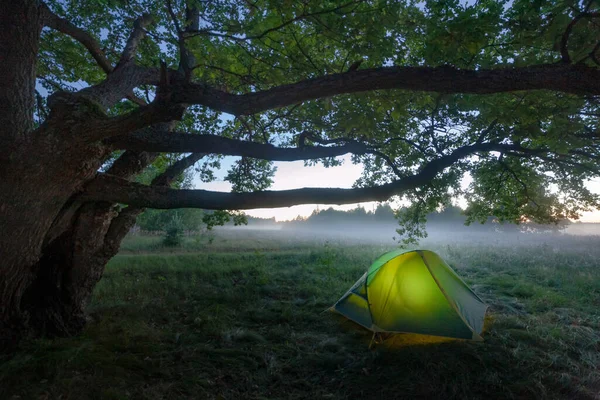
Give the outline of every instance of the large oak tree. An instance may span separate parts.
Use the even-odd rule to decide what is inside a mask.
[[[549,223],[598,205],[597,197],[587,190],[584,182],[598,175],[600,92],[600,15],[594,2],[558,1],[428,1],[194,0],[2,0],[0,10],[0,307],[0,339],[4,348],[25,335],[70,335],[84,327],[86,303],[108,260],[118,251],[119,244],[144,208],[194,207],[217,210],[236,210],[310,203],[351,203],[403,197],[414,204],[401,217],[407,234],[418,235],[422,215],[456,195],[465,195],[471,220],[485,219],[491,214],[504,221],[534,220]],[[352,189],[301,188],[284,191],[269,191],[274,161],[304,160],[334,166],[345,153],[364,165],[364,173]],[[210,180],[222,156],[238,156],[227,175],[234,188],[231,193],[176,188],[183,171],[195,165],[203,180]],[[466,173],[473,179],[466,190],[460,185]]]

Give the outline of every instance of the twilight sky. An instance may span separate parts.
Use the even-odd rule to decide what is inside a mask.
[[[349,156],[343,156],[344,162],[340,167],[326,168],[320,165],[308,167],[304,167],[303,161],[289,162],[275,162],[277,169],[274,178],[274,183],[269,190],[281,190],[308,187],[331,187],[350,188],[355,181],[361,174],[362,166],[351,164]],[[311,214],[317,205],[311,204],[280,208],[246,210],[247,214],[255,217],[268,218],[274,217],[279,221],[292,219],[299,215],[306,216]],[[228,183],[222,180],[224,173],[216,173],[219,180],[208,183],[203,183],[197,180],[194,182],[196,188],[209,190],[229,192],[232,186]],[[583,213],[581,220],[585,222],[600,222],[600,211]],[[589,187],[595,192],[600,192],[600,179],[589,182]],[[359,203],[368,210],[372,210],[376,202]],[[337,209],[351,209],[357,206],[355,204],[340,206],[332,205]],[[223,171],[227,169],[231,162],[224,161],[222,165]],[[331,205],[318,205],[320,209],[327,208]]]
[[[331,187],[350,188],[354,182],[361,174],[362,166],[351,164],[349,156],[344,156],[344,165],[337,167],[326,168],[320,165],[316,166],[304,167],[304,161],[286,162],[275,162],[277,170],[273,179],[274,183],[268,190],[281,190],[308,187]],[[266,218],[275,217],[278,221],[293,219],[299,215],[304,216],[310,215],[317,206],[312,204],[289,207],[246,210],[246,214],[257,217]],[[228,192],[231,188],[231,184],[222,180],[223,173],[215,174],[222,179],[209,183],[195,182],[196,188],[202,189]],[[338,209],[351,209],[357,206],[355,204],[341,206],[333,205]],[[368,210],[372,209],[376,202],[360,203]],[[229,163],[224,161],[221,166],[226,169]],[[330,207],[330,205],[317,205],[321,209]]]

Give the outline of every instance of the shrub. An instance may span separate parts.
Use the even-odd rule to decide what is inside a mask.
[[[181,245],[184,226],[181,217],[176,213],[167,224],[165,228],[165,235],[163,241],[164,246],[172,247]]]

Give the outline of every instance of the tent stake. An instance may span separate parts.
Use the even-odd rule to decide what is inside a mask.
[[[372,338],[368,348],[369,348],[370,351],[374,346],[373,346],[376,342],[375,337],[377,333],[375,331],[372,336]]]

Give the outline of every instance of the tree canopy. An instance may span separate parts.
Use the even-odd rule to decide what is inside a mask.
[[[466,196],[470,219],[481,220],[493,215],[503,221],[533,220],[547,222],[576,217],[579,211],[598,205],[598,199],[583,184],[598,173],[598,62],[599,32],[595,2],[551,1],[406,2],[366,1],[330,2],[317,1],[102,1],[47,1],[53,19],[42,34],[38,79],[49,93],[88,86],[91,99],[95,88],[104,84],[130,57],[136,61],[128,79],[137,79],[126,99],[110,105],[108,114],[134,125],[105,138],[115,150],[175,153],[205,152],[200,175],[210,181],[223,155],[239,156],[226,175],[236,194],[189,191],[158,190],[105,176],[88,187],[89,198],[160,208],[191,207],[238,209],[286,206],[302,203],[346,203],[368,200],[384,200],[397,194],[412,202],[414,213],[403,222],[417,221],[454,195]],[[365,164],[364,172],[353,190],[309,189],[276,193],[264,192],[273,180],[273,161],[302,160],[337,165],[336,155],[353,154],[352,162]],[[134,132],[143,125],[130,120],[160,101],[160,61],[169,73],[169,103],[186,106],[176,126],[171,132],[158,129]],[[473,178],[467,189],[460,188],[466,172]],[[158,122],[165,117],[146,116]]]

